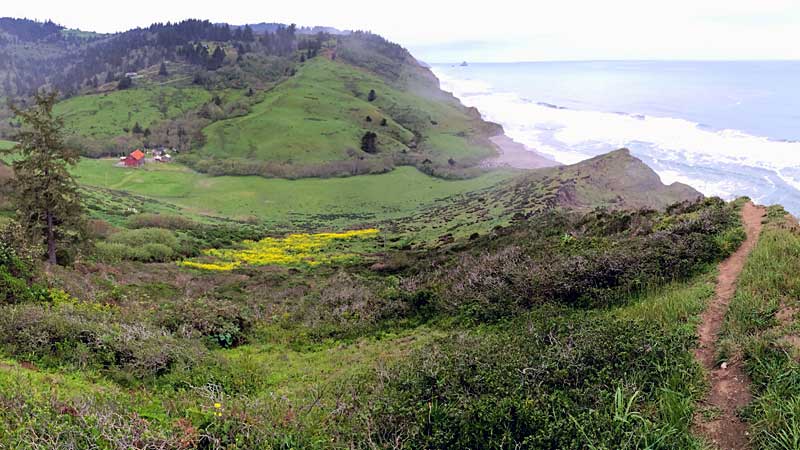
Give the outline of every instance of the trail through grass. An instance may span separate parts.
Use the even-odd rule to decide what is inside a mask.
[[[800,276],[800,228],[795,220],[780,207],[770,207],[759,244],[752,253],[743,271],[723,329],[724,340],[719,359],[743,357],[747,372],[752,380],[754,400],[744,411],[744,416],[749,423],[752,448],[782,450],[800,448],[800,335]]]

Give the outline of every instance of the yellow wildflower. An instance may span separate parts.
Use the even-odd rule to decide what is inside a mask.
[[[266,238],[259,241],[242,241],[242,248],[236,249],[208,249],[202,252],[208,258],[216,260],[210,263],[204,263],[192,261],[185,261],[180,264],[186,267],[206,270],[227,271],[232,270],[243,265],[253,266],[272,265],[301,265],[316,266],[323,263],[345,262],[356,259],[358,255],[351,253],[326,253],[325,251],[333,242],[372,237],[380,232],[376,229],[366,229],[362,230],[354,230],[338,233],[296,234],[289,235],[284,238]]]

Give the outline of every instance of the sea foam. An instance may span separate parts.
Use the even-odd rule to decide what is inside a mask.
[[[467,105],[477,107],[486,119],[503,125],[508,136],[565,164],[572,164],[621,147],[627,147],[656,171],[665,183],[682,182],[691,185],[705,194],[729,199],[745,194],[764,203],[781,203],[795,213],[800,212],[800,142],[777,141],[731,129],[717,130],[682,118],[649,116],[635,112],[608,112],[572,109],[525,98],[482,80],[459,79],[438,68],[433,68],[444,90],[450,91]]]

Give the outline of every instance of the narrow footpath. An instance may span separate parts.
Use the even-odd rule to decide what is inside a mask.
[[[698,361],[709,373],[710,390],[702,403],[705,410],[711,412],[710,417],[702,417],[701,413],[696,414],[694,422],[699,433],[720,450],[740,450],[748,448],[747,424],[739,419],[736,412],[751,401],[750,381],[744,371],[741,360],[727,361],[720,365],[715,365],[719,333],[735,291],[738,278],[746,262],[748,256],[757,243],[760,233],[765,210],[749,202],[743,207],[742,218],[747,236],[746,240],[736,252],[720,264],[715,294],[714,298],[702,316],[699,328],[699,347],[694,353]]]

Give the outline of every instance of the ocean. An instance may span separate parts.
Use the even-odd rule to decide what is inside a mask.
[[[571,164],[624,146],[655,170],[665,183],[682,182],[690,185],[707,195],[730,199],[745,195],[762,204],[781,204],[794,214],[800,214],[800,61],[694,62],[619,61],[615,62],[550,62],[458,65],[436,64],[432,66],[444,89],[453,93],[467,105],[477,107],[486,119],[503,125],[508,136],[565,164]]]

